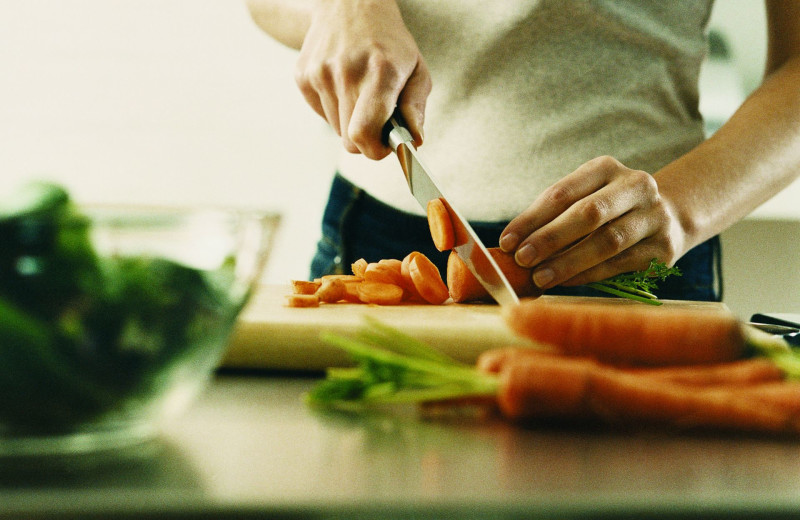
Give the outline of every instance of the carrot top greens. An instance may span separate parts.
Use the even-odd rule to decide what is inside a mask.
[[[649,266],[644,270],[621,274],[598,282],[589,283],[587,286],[607,293],[653,305],[662,305],[653,291],[658,288],[657,281],[664,281],[669,275],[682,276],[679,267],[670,267],[654,258],[650,262]]]
[[[364,316],[367,324],[354,339],[326,332],[321,335],[323,340],[348,352],[357,363],[355,367],[328,369],[326,378],[318,383],[306,396],[306,402],[313,405],[334,405],[341,407],[377,404],[417,403],[473,396],[494,396],[498,389],[497,376],[483,373],[434,349],[422,342],[374,319]]]

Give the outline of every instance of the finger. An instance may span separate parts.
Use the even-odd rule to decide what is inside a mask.
[[[334,78],[329,68],[322,65],[310,70],[299,62],[295,78],[301,92],[309,105],[330,124],[337,134],[341,136],[341,128],[339,118],[338,98],[335,94]]]
[[[295,77],[296,84],[307,103],[321,118],[328,120],[325,118],[325,114],[318,92],[311,85],[302,71],[298,67]]]
[[[397,105],[401,91],[406,85],[409,76],[403,74],[394,63],[382,61],[373,65],[370,72],[361,85],[361,89],[348,128],[349,137],[363,154],[372,159],[381,159],[390,153],[391,149],[382,142],[382,130]]]
[[[391,152],[391,148],[382,142],[382,133],[383,127],[392,114],[394,103],[389,105],[385,102],[379,102],[368,93],[362,92],[355,105],[347,130],[349,138],[357,149],[368,158],[378,160],[383,158]]]
[[[510,252],[521,246],[522,241],[543,226],[556,218],[578,201],[598,190],[609,181],[613,173],[624,166],[611,157],[600,157],[587,162],[565,177],[542,192],[531,205],[509,223],[500,235],[500,248],[506,252]]]
[[[605,186],[595,193],[575,203],[552,221],[535,231],[521,242],[519,248],[515,253],[515,261],[522,267],[532,267],[578,242],[608,223],[637,207],[639,201],[637,193],[618,183],[612,183]]]
[[[398,101],[397,105],[407,124],[416,146],[420,146],[424,141],[423,128],[425,111],[427,99],[432,89],[432,83],[427,66],[423,59],[420,56],[420,61],[401,92]]]
[[[359,149],[356,145],[350,138],[350,134],[348,130],[350,126],[350,122],[356,103],[358,93],[352,91],[348,92],[344,92],[339,95],[338,117],[340,122],[342,142],[346,150],[351,153],[360,153]]]
[[[533,272],[532,277],[534,282],[539,288],[544,289],[558,285],[595,266],[617,255],[652,235],[656,232],[655,224],[649,219],[642,218],[640,212],[631,212],[597,229],[572,247],[551,259],[541,263]]]
[[[662,251],[655,240],[648,239],[594,266],[559,284],[563,286],[573,286],[582,285],[607,279],[622,273],[644,270],[649,266],[651,259],[660,257]]]

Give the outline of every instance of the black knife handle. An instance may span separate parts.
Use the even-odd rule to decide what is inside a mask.
[[[382,131],[381,140],[383,144],[387,146],[391,146],[389,139],[389,135],[395,127],[392,121],[393,119],[398,125],[407,129],[407,124],[400,111],[398,108],[395,108],[390,118],[383,127]]]

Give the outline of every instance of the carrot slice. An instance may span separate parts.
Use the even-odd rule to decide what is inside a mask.
[[[437,267],[428,257],[418,252],[409,259],[408,266],[409,276],[416,290],[423,299],[432,304],[442,304],[450,297],[448,289],[446,285],[442,279]]]
[[[364,272],[364,281],[373,282],[386,283],[401,286],[403,285],[403,278],[401,272],[401,263],[395,264],[391,262],[383,260],[382,261],[369,263]]]
[[[353,275],[362,278],[364,277],[364,272],[368,264],[368,263],[364,258],[360,258],[351,264],[351,268]]]
[[[406,291],[404,298],[404,300],[414,302],[425,301],[418,292],[410,275],[409,266],[411,260],[415,255],[422,254],[416,251],[414,251],[405,256],[401,262],[401,273],[403,280],[403,286]]]
[[[295,280],[291,280],[291,284],[292,288],[294,294],[299,294],[304,295],[315,294],[319,288],[322,283],[317,281]]]
[[[329,275],[324,275],[318,279],[321,282],[332,279],[337,279],[345,282],[360,281],[364,278],[351,274],[331,274]]]
[[[404,292],[402,287],[392,284],[377,282],[371,282],[365,281],[357,285],[357,289],[360,300],[365,303],[369,303],[381,305],[396,305],[402,302]]]
[[[363,281],[353,281],[349,282],[345,282],[345,292],[342,298],[343,301],[351,303],[363,303],[360,298],[358,290]]]
[[[447,271],[447,285],[453,301],[458,303],[472,301],[490,301],[491,297],[475,276],[471,273],[464,262],[454,250],[448,256]],[[543,293],[532,281],[531,270],[519,266],[515,261],[512,254],[506,253],[496,247],[486,248],[508,280],[510,284],[519,297],[534,297],[539,296]]]
[[[455,246],[455,233],[450,215],[445,205],[441,199],[437,198],[429,201],[426,208],[427,218],[432,239],[435,247],[440,251],[445,251],[451,249]]]
[[[519,305],[506,310],[505,320],[511,329],[519,335],[554,347],[565,354],[589,356],[616,363],[660,366],[716,363],[740,359],[745,351],[745,334],[735,315],[714,310],[668,308],[634,305],[617,305],[612,302],[584,302],[524,300]]]
[[[287,300],[286,306],[296,308],[309,307],[318,307],[320,302],[318,297],[314,294],[292,294],[286,296]]]
[[[319,288],[315,293],[321,302],[330,303],[334,303],[344,298],[346,294],[346,283],[340,279],[326,279],[321,284]]]

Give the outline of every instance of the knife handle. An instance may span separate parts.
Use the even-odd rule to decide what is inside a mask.
[[[401,144],[413,142],[413,138],[407,128],[407,125],[399,110],[396,107],[391,116],[382,129],[382,142],[396,151],[398,146]]]

